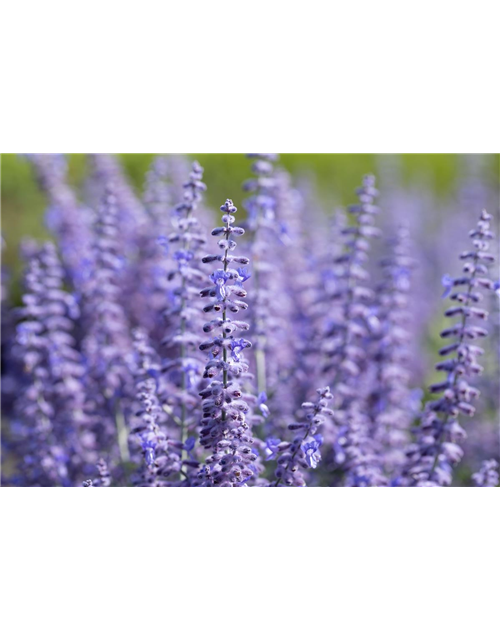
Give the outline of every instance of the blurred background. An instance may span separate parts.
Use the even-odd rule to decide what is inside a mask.
[[[499,155],[413,154],[283,154],[279,163],[288,172],[305,203],[306,219],[310,215],[311,225],[323,220],[325,230],[335,223],[336,215],[355,200],[355,191],[365,173],[374,173],[380,192],[381,211],[378,222],[383,232],[382,240],[373,245],[373,278],[377,279],[376,268],[398,226],[404,224],[409,230],[415,260],[418,266],[413,276],[414,349],[413,386],[422,389],[437,378],[433,365],[442,342],[439,336],[440,330],[449,323],[442,315],[450,300],[443,300],[442,276],[446,274],[457,275],[461,272],[460,252],[469,248],[468,232],[475,226],[481,209],[485,208],[494,216],[493,225],[497,238],[499,234]],[[45,224],[48,202],[38,185],[31,165],[25,157],[18,155],[1,155],[1,172],[2,291],[10,306],[20,304],[20,282],[23,266],[19,256],[19,242],[29,237],[40,239],[50,236]],[[464,479],[469,474],[468,457],[479,459],[500,453],[500,436],[498,424],[500,330],[498,298],[494,297],[490,309],[491,330],[484,363],[486,369],[482,385],[482,399],[462,467]],[[226,198],[231,198],[244,216],[242,183],[251,176],[250,161],[242,154],[186,154],[186,160],[198,160],[204,168],[204,181],[207,185],[206,204],[216,213]],[[155,154],[123,154],[118,156],[124,171],[137,195],[141,197],[147,173]],[[68,158],[68,181],[80,199],[85,199],[90,160],[82,154],[69,154]],[[500,281],[497,261],[492,277]],[[493,250],[498,257],[498,244],[495,240]]]
[[[390,155],[362,154],[285,154],[280,157],[280,164],[289,171],[297,183],[302,184],[316,201],[315,206],[321,206],[327,215],[353,201],[354,191],[364,173],[375,173],[384,197],[384,188],[394,194],[396,187],[411,192],[413,206],[418,200],[425,211],[419,213],[423,222],[428,222],[428,237],[462,214],[462,209],[470,206],[469,214],[472,225],[478,212],[474,208],[480,200],[492,213],[498,206],[499,155],[413,154]],[[13,270],[11,284],[15,286],[19,274],[18,247],[20,239],[27,236],[43,238],[48,236],[44,223],[44,213],[47,203],[35,180],[30,163],[21,155],[3,154],[1,160],[1,182],[2,234],[5,244],[1,262]],[[239,206],[243,196],[241,184],[250,175],[249,162],[243,154],[190,154],[188,158],[197,159],[205,169],[205,180],[208,186],[206,201],[215,211],[228,196]],[[120,154],[119,158],[136,191],[141,193],[145,174],[155,154]],[[82,191],[87,170],[87,158],[82,154],[69,154],[69,181],[77,191]],[[381,223],[388,222],[382,213]],[[408,216],[403,210],[400,215]]]

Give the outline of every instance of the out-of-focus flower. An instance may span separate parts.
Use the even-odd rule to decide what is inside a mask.
[[[432,394],[440,394],[441,398],[428,402],[416,431],[417,441],[407,448],[407,464],[403,475],[408,484],[419,486],[442,486],[451,484],[453,467],[462,459],[463,452],[460,445],[467,435],[458,422],[459,415],[472,416],[476,410],[473,404],[480,391],[469,384],[469,380],[481,372],[482,368],[477,358],[484,351],[473,342],[487,335],[487,331],[481,323],[489,314],[478,305],[483,297],[482,291],[494,291],[494,283],[487,275],[489,266],[495,259],[488,251],[489,241],[493,236],[490,227],[491,215],[483,210],[476,227],[470,232],[473,248],[460,254],[460,258],[464,263],[462,276],[451,279],[451,290],[450,297],[454,305],[446,310],[445,316],[459,320],[455,324],[441,332],[441,338],[451,338],[452,342],[440,349],[440,355],[447,358],[436,365],[436,369],[445,373],[445,380],[431,385],[429,389]]]
[[[500,466],[496,460],[492,459],[492,460],[483,461],[480,471],[472,475],[475,485],[479,487],[495,487],[500,483],[498,470]]]

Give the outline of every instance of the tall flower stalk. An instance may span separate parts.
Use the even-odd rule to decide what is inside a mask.
[[[446,374],[445,380],[431,385],[429,389],[432,394],[441,394],[440,398],[428,403],[416,432],[416,442],[409,446],[407,453],[408,460],[403,479],[412,486],[442,486],[451,484],[453,467],[462,459],[463,451],[460,445],[466,437],[466,433],[458,421],[459,415],[474,416],[475,409],[472,403],[479,394],[479,390],[469,384],[469,380],[481,373],[482,368],[477,359],[484,351],[473,342],[488,335],[486,328],[473,323],[486,319],[488,313],[478,305],[483,297],[481,290],[494,290],[494,283],[488,276],[488,268],[494,261],[493,255],[488,252],[489,242],[493,237],[490,227],[491,215],[483,210],[476,228],[470,232],[473,246],[472,250],[462,252],[460,258],[464,263],[462,276],[455,278],[447,276],[442,280],[445,286],[445,296],[449,296],[456,304],[445,311],[445,317],[459,318],[457,323],[441,332],[441,338],[452,338],[453,342],[440,349],[440,356],[452,356],[436,364],[436,369]]]
[[[131,432],[130,438],[132,446],[141,451],[143,459],[136,483],[142,486],[169,486],[181,471],[181,458],[180,443],[175,447],[168,437],[165,426],[165,414],[162,409],[158,394],[159,365],[155,360],[155,352],[148,343],[145,333],[140,328],[133,331],[136,360],[134,375],[137,409],[135,413],[136,420]]]
[[[258,393],[264,395],[268,393],[269,364],[267,356],[271,334],[279,327],[272,312],[273,300],[273,292],[272,281],[274,272],[269,263],[272,247],[276,239],[276,209],[274,163],[279,157],[275,154],[248,154],[253,159],[252,170],[254,177],[246,181],[242,188],[251,194],[244,204],[248,214],[245,226],[251,235],[250,252],[253,276],[251,317],[252,323],[252,337],[254,341],[254,352],[257,386]]]
[[[201,391],[203,416],[201,421],[200,442],[203,447],[212,450],[200,472],[200,483],[204,486],[245,486],[255,474],[254,466],[257,456],[252,450],[253,439],[247,417],[249,406],[242,399],[242,392],[237,378],[248,369],[240,354],[243,350],[252,347],[250,342],[238,336],[239,332],[248,330],[248,323],[233,319],[232,315],[247,307],[243,299],[247,294],[243,286],[244,277],[241,268],[234,268],[229,265],[248,264],[249,258],[233,255],[236,243],[233,238],[243,234],[245,230],[234,225],[237,209],[229,199],[221,206],[223,226],[214,228],[211,234],[221,239],[217,242],[221,253],[208,255],[203,258],[204,263],[220,262],[222,267],[215,270],[210,277],[213,284],[201,291],[201,297],[215,299],[203,309],[206,313],[217,312],[216,318],[206,323],[203,328],[206,333],[216,333],[213,337],[200,345],[200,349],[210,354],[203,376],[210,381],[207,387]]]
[[[267,445],[272,454],[267,459],[277,456],[277,468],[275,472],[276,480],[273,486],[278,487],[281,483],[290,486],[307,486],[302,471],[309,468],[315,469],[321,459],[320,447],[323,443],[323,437],[318,431],[325,421],[325,416],[332,417],[334,412],[327,406],[333,397],[328,387],[317,389],[318,397],[316,403],[308,402],[302,403],[302,409],[305,415],[303,421],[292,423],[288,426],[289,430],[298,434],[292,442],[281,442],[275,439],[268,439]]]
[[[83,350],[88,362],[90,374],[98,386],[103,397],[109,399],[120,393],[128,378],[128,372],[125,365],[125,359],[131,347],[128,321],[120,299],[121,295],[120,282],[123,265],[123,257],[120,252],[119,233],[120,219],[114,185],[110,182],[98,209],[94,225],[94,236],[91,272],[86,293],[83,300],[84,320],[86,327],[86,335],[83,342]]]
[[[23,364],[26,380],[26,384],[16,404],[17,413],[22,424],[25,452],[21,463],[33,484],[57,484],[68,485],[75,481],[85,461],[85,435],[82,429],[85,422],[85,397],[82,381],[84,370],[79,353],[74,349],[73,320],[79,313],[73,296],[63,289],[63,271],[53,243],[47,243],[32,255],[25,278],[24,306],[18,311],[22,320],[17,326],[17,353]]]
[[[81,282],[86,265],[91,238],[91,213],[89,208],[81,205],[67,182],[67,159],[61,154],[28,154],[28,158],[32,165],[39,183],[49,200],[49,206],[46,217],[48,227],[57,238],[64,266],[71,280],[78,286]]]
[[[392,474],[405,463],[405,448],[408,444],[411,422],[413,418],[412,404],[414,396],[409,387],[411,373],[409,369],[411,336],[407,328],[410,322],[409,299],[412,272],[415,265],[409,253],[409,234],[406,228],[400,227],[396,236],[391,243],[391,254],[381,261],[383,279],[376,291],[376,306],[380,329],[377,339],[373,341],[370,357],[373,364],[373,379],[368,399],[367,411],[370,417],[372,438],[383,459],[386,471]]]
[[[189,432],[194,429],[199,419],[198,411],[199,407],[198,387],[201,379],[203,367],[198,348],[202,314],[199,302],[199,292],[206,275],[198,268],[201,258],[200,253],[207,241],[201,229],[195,213],[207,186],[202,182],[203,168],[194,161],[188,182],[184,183],[184,198],[176,207],[176,216],[173,221],[175,229],[166,239],[169,252],[174,265],[168,275],[168,279],[171,283],[169,304],[164,313],[168,328],[163,343],[168,350],[169,356],[165,361],[163,369],[168,375],[170,385],[166,400],[166,408],[178,430],[179,441],[184,442]]]
[[[323,371],[332,377],[331,389],[336,399],[335,408],[336,435],[334,445],[335,461],[346,473],[346,483],[350,486],[378,486],[387,483],[381,471],[381,462],[374,448],[369,431],[369,421],[365,410],[366,394],[359,382],[367,367],[367,345],[378,333],[380,325],[372,306],[374,294],[368,283],[369,275],[366,266],[370,245],[368,239],[379,236],[379,231],[374,225],[374,217],[380,211],[374,200],[378,194],[373,175],[364,176],[362,185],[357,191],[359,202],[348,209],[354,217],[354,224],[342,228],[342,234],[345,238],[343,253],[334,257],[336,286],[330,296],[332,307],[332,314],[324,345],[327,358]]]
[[[109,183],[96,214],[90,272],[90,276],[84,291],[82,306],[83,325],[85,333],[82,343],[82,352],[86,362],[88,371],[87,390],[94,431],[101,449],[114,451],[116,446],[121,462],[129,462],[125,413],[128,403],[127,389],[133,381],[128,364],[132,354],[129,320],[121,303],[121,283],[123,264],[119,234],[120,219],[114,184]]]

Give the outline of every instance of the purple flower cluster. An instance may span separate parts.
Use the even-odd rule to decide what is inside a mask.
[[[362,186],[357,190],[359,202],[348,209],[353,216],[351,224],[347,223],[341,230],[341,235],[345,238],[342,251],[334,259],[334,288],[328,299],[331,306],[331,312],[322,350],[326,357],[323,372],[329,376],[331,388],[336,399],[334,440],[332,450],[333,462],[345,471],[347,486],[384,486],[387,482],[382,472],[382,462],[370,430],[370,421],[367,409],[367,388],[366,381],[369,365],[369,350],[380,335],[380,321],[375,312],[375,293],[369,285],[369,273],[366,266],[370,247],[369,239],[380,236],[378,228],[374,226],[375,215],[379,213],[379,207],[374,203],[378,193],[373,175],[364,177]]]
[[[198,347],[202,326],[201,302],[199,292],[207,276],[202,269],[201,252],[206,242],[205,234],[195,214],[207,186],[202,182],[203,169],[196,161],[192,166],[188,181],[184,183],[184,192],[182,201],[176,206],[173,221],[174,231],[167,236],[165,250],[170,254],[171,266],[167,273],[167,279],[170,284],[169,290],[168,305],[162,313],[167,325],[167,331],[162,341],[167,353],[162,370],[167,374],[167,384],[166,403],[170,409],[171,418],[179,428],[179,441],[184,441],[188,433],[193,434],[199,422],[200,412],[198,390],[203,369],[203,363],[199,355]]]
[[[59,154],[29,154],[28,158],[33,166],[37,180],[47,196],[49,205],[46,215],[46,224],[58,240],[58,245],[70,278],[77,283],[81,280],[87,262],[89,247],[91,242],[90,227],[91,212],[89,208],[80,204],[74,192],[67,183],[67,161],[65,157]]]
[[[484,210],[470,237],[472,246],[461,254],[463,274],[435,279],[439,267],[452,273],[455,246],[486,192],[474,187],[470,209],[458,198],[463,211],[450,243],[434,229],[426,244],[418,234],[418,213],[427,210],[430,201],[403,187],[393,166],[386,189],[367,174],[356,192],[357,203],[328,216],[310,178],[287,174],[276,154],[250,154],[253,177],[244,184],[246,218],[236,224],[236,206],[228,198],[220,208],[223,220],[208,234],[216,219],[205,204],[218,182],[204,179],[203,167],[180,156],[157,156],[146,175],[143,195],[136,194],[117,158],[106,155],[89,156],[89,176],[78,191],[67,182],[67,159],[58,155],[27,156],[48,199],[47,225],[53,242],[22,241],[21,257],[25,264],[20,296],[16,298],[15,272],[2,282],[2,483],[9,486],[158,487],[448,486],[454,484],[494,487],[499,485],[498,398],[499,345],[498,284],[488,273],[496,258],[496,246],[490,249],[495,219]],[[426,381],[427,348],[438,332],[451,342],[440,348],[441,361]],[[453,323],[445,328],[436,310],[444,299],[452,301],[445,314]]]
[[[53,243],[46,243],[31,256],[25,277],[25,292],[23,296],[23,307],[17,310],[20,321],[17,325],[14,355],[22,364],[21,389],[14,407],[14,417],[18,432],[21,467],[32,483],[44,485],[58,484],[63,486],[69,484],[71,471],[80,471],[85,458],[85,439],[80,437],[80,428],[85,422],[85,393],[83,384],[84,368],[81,355],[74,347],[75,342],[72,336],[73,322],[80,314],[73,295],[63,290],[63,271]]]
[[[473,248],[461,253],[460,258],[464,263],[462,276],[455,278],[447,278],[445,282],[445,294],[455,303],[445,311],[445,316],[456,319],[456,323],[440,332],[441,338],[450,338],[451,342],[440,349],[439,355],[446,358],[436,365],[436,369],[445,374],[445,379],[431,385],[429,389],[432,394],[441,394],[439,399],[428,402],[416,431],[417,439],[407,450],[408,463],[404,475],[409,484],[420,486],[439,486],[451,484],[453,467],[460,462],[463,455],[461,444],[466,437],[466,432],[458,421],[460,416],[473,416],[475,412],[474,401],[479,395],[479,390],[468,382],[483,370],[477,358],[484,353],[483,349],[475,344],[476,340],[486,337],[488,332],[481,322],[487,319],[488,313],[480,305],[484,291],[494,290],[494,283],[488,276],[488,268],[494,261],[494,256],[488,250],[493,234],[490,228],[491,215],[483,210],[476,228],[470,232]]]
[[[289,431],[299,434],[290,442],[281,442],[276,439],[269,439],[268,446],[273,453],[269,458],[277,456],[277,468],[275,472],[276,480],[273,486],[278,486],[282,483],[289,486],[302,486],[306,485],[301,469],[316,469],[321,459],[320,447],[323,443],[323,437],[318,431],[322,426],[327,418],[333,416],[333,411],[328,408],[328,403],[333,397],[328,387],[316,390],[319,397],[316,403],[304,402],[301,407],[305,415],[304,421],[292,423],[288,426]]]
[[[496,460],[492,459],[483,462],[480,469],[477,473],[473,474],[472,478],[476,486],[485,487],[494,487],[498,486],[500,481],[499,474],[499,465]]]
[[[120,244],[121,225],[118,201],[114,184],[109,182],[97,208],[93,228],[93,245],[91,254],[88,281],[84,284],[82,306],[83,322],[86,328],[82,349],[91,376],[99,388],[98,394],[107,400],[120,395],[130,376],[129,371],[125,364],[125,357],[131,350],[129,321],[122,303],[122,284],[124,265],[124,259]]]
[[[371,435],[384,461],[384,468],[388,474],[392,474],[402,467],[405,461],[404,449],[408,442],[410,426],[414,416],[412,405],[415,398],[415,391],[411,390],[410,347],[411,336],[408,328],[410,320],[408,308],[412,274],[415,264],[410,255],[409,234],[407,228],[401,227],[391,244],[391,254],[381,261],[383,279],[377,289],[377,316],[380,323],[380,329],[376,340],[372,341],[370,356],[374,376],[367,404],[371,422]]]
[[[200,344],[200,349],[210,355],[203,376],[210,383],[200,393],[203,400],[200,436],[200,444],[211,451],[199,474],[202,486],[244,486],[254,475],[254,464],[258,457],[252,447],[253,441],[251,427],[247,418],[249,407],[242,397],[243,393],[238,379],[248,368],[241,355],[244,350],[252,346],[248,340],[239,337],[239,333],[250,329],[246,322],[234,319],[233,315],[247,308],[247,304],[243,299],[247,294],[243,286],[244,276],[240,267],[234,268],[229,265],[249,264],[248,258],[232,254],[237,242],[232,238],[242,235],[245,231],[240,227],[234,226],[236,209],[231,200],[227,200],[221,207],[224,226],[213,228],[212,235],[220,238],[218,242],[220,253],[206,256],[201,260],[205,263],[221,262],[221,268],[217,268],[211,275],[212,286],[205,288],[201,291],[202,297],[214,299],[203,308],[206,313],[216,312],[218,316],[204,325],[203,332],[215,335]]]

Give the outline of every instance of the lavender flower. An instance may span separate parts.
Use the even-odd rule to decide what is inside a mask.
[[[260,411],[260,421],[266,435],[273,434],[283,435],[286,431],[286,423],[294,417],[292,411],[282,410],[290,404],[281,400],[290,396],[297,366],[297,346],[296,329],[293,325],[295,306],[287,288],[289,280],[294,281],[295,272],[287,270],[292,260],[292,252],[289,245],[287,207],[282,206],[290,188],[290,184],[283,180],[283,172],[276,173],[274,164],[278,157],[274,154],[249,154],[254,160],[252,166],[253,178],[244,183],[243,188],[251,194],[244,204],[248,214],[244,227],[251,233],[247,248],[252,264],[249,321],[251,328],[251,339],[254,346],[251,356],[251,368],[256,378],[258,394],[266,394],[265,410],[261,410],[261,402],[254,408]],[[248,273],[241,271],[242,278],[246,278]]]
[[[415,262],[409,255],[409,235],[407,229],[401,227],[396,238],[392,243],[392,255],[381,262],[384,276],[384,280],[377,289],[377,316],[380,323],[380,331],[372,346],[370,357],[373,363],[373,381],[367,409],[372,422],[371,433],[375,446],[383,457],[385,469],[392,474],[394,470],[402,467],[406,460],[404,450],[408,443],[410,424],[413,417],[411,406],[413,396],[409,388],[410,374],[409,367],[410,353],[409,348],[410,334],[406,327],[410,324],[410,316],[408,311],[411,277]]]
[[[355,215],[355,224],[342,228],[342,234],[345,238],[344,252],[334,258],[336,286],[329,297],[332,304],[332,313],[323,346],[327,358],[322,372],[329,374],[333,373],[332,391],[336,397],[335,417],[336,429],[333,446],[335,463],[346,471],[346,484],[350,486],[378,486],[386,483],[381,468],[381,461],[375,449],[370,433],[368,417],[366,411],[366,392],[360,384],[360,377],[366,372],[368,346],[378,336],[380,324],[373,310],[374,293],[367,283],[369,276],[365,266],[368,257],[369,239],[379,235],[379,231],[374,225],[374,217],[379,211],[374,199],[378,194],[373,176],[364,176],[363,184],[357,191],[359,203],[349,207],[349,212]]]
[[[134,377],[138,409],[135,413],[137,419],[130,436],[131,446],[141,450],[143,458],[140,474],[136,482],[141,486],[167,486],[173,482],[181,472],[181,459],[179,447],[176,451],[168,437],[165,426],[166,415],[162,410],[157,394],[159,367],[154,358],[154,350],[148,345],[146,336],[142,330],[136,329],[134,333],[134,347],[137,359]]]
[[[101,395],[106,399],[119,396],[129,378],[129,373],[124,360],[131,349],[128,320],[121,302],[120,280],[123,263],[118,240],[120,223],[117,200],[114,186],[109,184],[97,213],[94,228],[94,237],[91,276],[83,298],[83,316],[86,332],[82,347],[84,355],[87,360],[90,375],[95,382]]]
[[[157,235],[162,226],[166,226],[173,203],[170,181],[170,170],[168,158],[160,155],[154,159],[146,176],[143,199],[146,209],[156,226]]]
[[[272,460],[276,458],[279,453],[281,441],[279,438],[268,438],[265,443],[265,447],[266,461]]]
[[[211,234],[222,238],[219,242],[220,254],[207,256],[202,260],[206,263],[219,261],[223,268],[215,270],[211,277],[213,285],[200,291],[203,298],[214,298],[214,302],[205,307],[206,312],[214,311],[221,314],[204,325],[204,332],[211,333],[217,331],[216,335],[200,345],[200,350],[210,352],[210,358],[205,367],[204,378],[210,380],[209,385],[201,392],[203,416],[201,421],[200,442],[205,448],[212,450],[199,474],[200,483],[204,486],[245,486],[255,474],[253,466],[258,457],[252,450],[253,440],[247,418],[249,407],[242,399],[243,394],[237,378],[248,369],[247,364],[234,357],[234,345],[236,332],[248,330],[248,324],[233,319],[228,313],[236,313],[247,305],[240,299],[246,297],[246,292],[241,283],[238,271],[228,265],[242,263],[242,258],[230,253],[236,246],[233,236],[241,235],[241,229],[234,226],[236,209],[231,200],[227,200],[221,208],[224,227],[216,227]],[[238,338],[239,349],[249,348],[251,343]]]
[[[110,154],[91,154],[90,159],[92,167],[92,177],[95,193],[95,204],[98,206],[106,196],[109,184],[113,184],[115,204],[120,222],[120,232],[119,239],[123,244],[121,249],[124,254],[129,250],[134,251],[136,234],[138,229],[147,222],[146,211],[141,201],[137,198],[129,184],[117,159]]]
[[[108,154],[90,154],[90,161],[92,169],[91,183],[94,193],[93,200],[95,208],[99,209],[106,198],[112,184],[113,202],[117,224],[113,240],[117,253],[122,261],[120,271],[115,274],[119,278],[120,294],[120,302],[130,320],[130,325],[142,325],[147,323],[147,314],[145,310],[148,305],[147,295],[148,291],[147,285],[144,281],[144,275],[138,265],[142,265],[142,255],[151,232],[151,220],[144,205],[135,194],[128,181],[117,158]]]
[[[323,443],[323,438],[320,434],[316,434],[312,439],[302,443],[301,448],[305,455],[306,462],[309,467],[315,469],[321,459],[321,455],[319,452],[320,447]]]
[[[485,211],[472,235],[473,248],[463,253],[464,271],[461,277],[433,277],[444,270],[467,219],[470,201],[483,207],[493,194],[478,173],[461,178],[452,230],[445,227],[449,205],[433,203],[427,189],[402,188],[397,169],[383,162],[390,181],[383,194],[382,229],[390,241],[390,253],[380,261],[375,219],[379,212],[374,177],[366,176],[357,192],[359,201],[344,213],[327,216],[310,175],[296,182],[276,164],[276,154],[252,154],[252,178],[245,183],[247,219],[237,227],[231,200],[222,205],[222,224],[213,228],[214,249],[205,256],[205,219],[203,169],[179,156],[156,156],[147,174],[143,196],[136,196],[116,156],[91,155],[91,176],[81,195],[69,186],[65,156],[36,154],[29,157],[49,204],[45,222],[56,243],[40,244],[27,238],[21,242],[21,259],[27,266],[21,292],[22,308],[16,309],[11,301],[17,294],[16,270],[8,271],[9,291],[2,276],[2,483],[14,486],[353,486],[443,486],[453,484],[498,485],[498,443],[499,281],[486,273],[497,252],[488,248],[494,226]],[[421,407],[428,349],[420,347],[432,340],[433,302],[441,297],[451,303],[445,315],[457,321],[441,333],[452,343],[443,347],[427,406]],[[467,424],[468,444],[462,460],[465,432],[460,415],[471,416],[476,409],[478,417]],[[243,255],[237,254],[236,240],[245,233]],[[381,281],[374,287],[371,274],[381,266]],[[483,351],[474,343],[488,332]],[[308,401],[320,386],[317,402]]]
[[[167,278],[171,282],[169,304],[164,313],[167,323],[167,332],[162,343],[168,350],[168,357],[165,361],[163,369],[168,375],[170,384],[166,399],[167,404],[171,407],[170,415],[175,426],[179,429],[178,435],[180,442],[184,441],[189,431],[193,430],[199,420],[199,402],[198,389],[203,368],[203,364],[199,356],[198,344],[202,326],[202,319],[199,290],[206,276],[198,266],[201,258],[200,252],[207,241],[195,214],[207,186],[202,182],[203,168],[194,161],[188,181],[184,183],[184,199],[175,207],[174,230],[167,238],[173,257],[173,266]]]
[[[91,215],[90,210],[79,203],[73,191],[66,182],[67,162],[64,156],[60,154],[28,154],[27,158],[31,162],[40,185],[49,198],[49,208],[47,214],[47,223],[49,228],[58,239],[64,265],[67,269],[71,280],[77,284],[81,283],[84,272],[91,240]]]
[[[316,390],[319,397],[316,403],[306,402],[301,405],[305,413],[305,420],[288,425],[289,430],[299,433],[292,442],[274,443],[274,447],[280,454],[277,460],[276,479],[274,486],[278,486],[283,483],[289,486],[305,486],[305,481],[300,469],[316,468],[321,458],[319,449],[323,442],[322,435],[316,432],[324,424],[325,416],[333,417],[333,411],[328,408],[328,403],[333,397],[328,387]]]
[[[2,259],[1,274],[1,299],[0,312],[1,316],[0,337],[1,369],[1,403],[3,415],[11,415],[13,404],[18,394],[19,365],[15,358],[9,357],[12,351],[12,346],[14,342],[15,330],[15,320],[9,296],[9,290],[11,282],[11,272],[6,267],[4,263],[4,253],[6,246],[3,236],[0,239],[0,247]]]
[[[165,248],[168,244],[166,236],[170,228],[170,215],[172,207],[173,197],[170,181],[170,169],[168,159],[164,156],[156,156],[147,174],[143,198],[147,217],[145,222],[140,228],[135,241],[137,249],[137,256],[134,266],[134,278],[137,284],[133,293],[133,302],[135,310],[134,320],[147,330],[148,334],[154,336],[155,341],[160,341],[162,328],[161,315],[165,306],[165,299],[168,287],[167,273],[173,266]]]
[[[82,382],[84,371],[80,356],[73,346],[74,340],[71,334],[73,327],[72,319],[77,315],[77,308],[73,297],[63,290],[63,271],[53,244],[47,243],[31,257],[25,281],[24,307],[18,311],[22,321],[17,326],[17,355],[22,360],[26,377],[26,385],[17,403],[17,412],[23,424],[21,434],[24,439],[25,453],[23,458],[24,470],[31,484],[71,484],[71,478],[77,476],[85,459],[85,437],[81,428],[85,421],[84,409],[85,397]]]
[[[254,281],[251,294],[252,310],[251,314],[252,336],[255,348],[254,352],[258,392],[267,392],[268,380],[270,376],[267,355],[269,343],[278,326],[273,310],[275,288],[273,282],[275,272],[269,264],[273,244],[276,240],[276,201],[274,193],[276,183],[273,175],[274,169],[273,163],[279,157],[274,154],[248,154],[254,161],[251,167],[255,177],[245,182],[243,186],[244,190],[253,194],[243,203],[248,213],[246,226],[252,234],[252,241],[250,247]]]
[[[479,472],[473,473],[472,478],[476,486],[481,487],[496,487],[500,483],[498,470],[499,466],[496,460],[492,459],[492,460],[483,461]]]
[[[108,468],[108,465],[104,458],[99,458],[95,464],[95,468],[97,472],[98,477],[95,479],[87,479],[82,482],[82,487],[107,487],[111,486],[111,475]]]
[[[319,310],[315,304],[318,292],[323,290],[319,270],[320,249],[324,236],[321,220],[306,202],[304,196],[293,184],[290,175],[280,168],[275,174],[276,221],[273,245],[270,250],[274,269],[269,274],[272,284],[270,316],[274,319],[270,331],[270,339],[266,344],[269,375],[269,404],[272,411],[271,420],[266,421],[267,431],[284,435],[288,423],[293,421],[295,407],[289,401],[289,397],[294,397],[298,405],[307,400],[315,391],[319,377],[318,365],[321,361],[321,341],[315,341],[317,324],[324,318],[324,309]],[[327,258],[331,263],[331,245]]]
[[[472,416],[475,411],[472,401],[479,395],[479,390],[470,385],[468,380],[483,371],[476,358],[484,352],[472,342],[487,335],[486,328],[473,323],[478,320],[485,320],[488,313],[478,306],[482,298],[481,289],[493,290],[494,282],[487,277],[488,267],[495,259],[488,251],[489,240],[493,237],[490,227],[491,216],[483,210],[476,228],[469,233],[473,244],[473,250],[461,252],[460,259],[464,261],[463,276],[453,279],[453,293],[449,296],[456,305],[447,309],[445,317],[458,317],[457,323],[441,332],[441,338],[452,338],[453,342],[440,350],[440,356],[452,356],[436,364],[436,369],[446,374],[446,379],[429,387],[432,394],[442,394],[440,398],[428,403],[416,433],[417,439],[407,450],[408,463],[404,474],[406,482],[414,486],[439,486],[451,484],[453,467],[461,460],[463,453],[460,444],[467,435],[458,422],[459,415]]]

